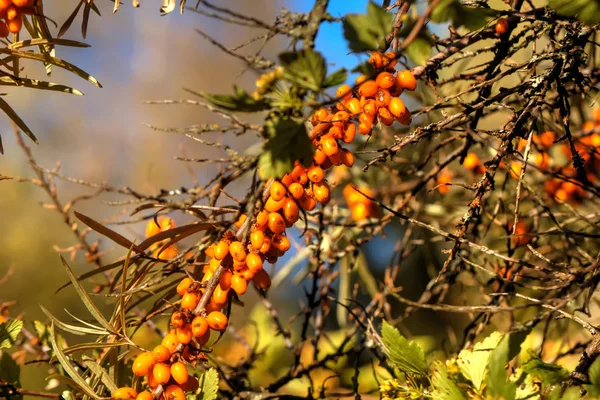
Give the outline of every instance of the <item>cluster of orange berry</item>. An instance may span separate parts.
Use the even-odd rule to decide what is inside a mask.
[[[228,230],[217,243],[210,245],[205,252],[208,258],[200,283],[186,276],[177,287],[177,293],[181,296],[180,309],[172,314],[170,322],[173,328],[154,351],[143,353],[134,361],[133,371],[135,375],[144,376],[149,387],[154,389],[163,384],[167,400],[183,400],[189,385],[197,387],[197,381],[188,375],[183,361],[193,362],[201,353],[201,347],[209,341],[211,331],[223,332],[228,324],[228,317],[222,312],[234,294],[241,295],[245,293],[250,282],[265,290],[271,286],[270,276],[263,268],[264,262],[274,263],[290,249],[291,245],[285,231],[299,220],[301,210],[312,211],[318,203],[329,203],[331,190],[325,178],[325,171],[335,165],[353,166],[354,154],[341,147],[340,141],[351,144],[358,130],[362,135],[370,134],[373,127],[378,121],[389,126],[396,120],[406,125],[411,121],[410,113],[398,97],[403,90],[415,90],[417,81],[409,70],[393,74],[396,62],[392,53],[373,53],[369,61],[378,73],[373,81],[361,76],[354,91],[349,85],[342,85],[337,91],[340,102],[336,104],[336,111],[324,108],[317,110],[312,119],[314,128],[310,136],[316,148],[311,166],[305,167],[299,162],[295,163],[291,172],[266,184],[264,206],[250,222],[244,213],[235,223],[238,235]],[[356,220],[376,215],[378,211],[369,199],[351,188],[344,191]],[[136,393],[133,388],[120,388],[112,397],[148,400],[149,392]],[[152,221],[146,232],[147,237],[173,227],[172,221],[159,220],[159,227]],[[199,304],[210,282],[216,283],[207,304]],[[247,229],[248,241],[238,236]],[[221,274],[217,283],[213,278],[218,270]],[[173,254],[177,255],[177,248],[171,245]],[[277,79],[278,71],[270,79]]]
[[[166,231],[175,227],[175,222],[171,218],[163,217],[159,217],[156,222],[153,220],[148,222],[145,233],[147,238],[151,237],[161,232]],[[153,252],[153,257],[165,260],[171,260],[177,256],[179,250],[177,245],[172,245],[163,250],[162,252],[160,251],[166,241],[162,241],[153,244],[150,248]]]
[[[7,37],[11,33],[17,33],[21,30],[23,23],[23,14],[31,13],[35,0],[0,0],[0,37]]]
[[[352,218],[358,222],[370,217],[377,217],[379,214],[379,210],[376,205],[371,199],[373,195],[372,191],[366,187],[362,187],[357,190],[353,185],[349,184],[343,188],[343,194],[350,209]]]

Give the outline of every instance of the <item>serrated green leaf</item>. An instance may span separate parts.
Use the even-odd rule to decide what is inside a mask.
[[[487,386],[487,394],[491,394],[499,398],[506,400],[514,400],[516,393],[516,386],[513,382],[508,382],[508,377],[506,369],[506,365],[509,361],[510,341],[509,335],[505,335],[501,340],[497,347],[491,353],[488,367]]]
[[[485,25],[488,21],[496,12],[496,11],[492,9],[469,7],[464,6],[457,0],[441,0],[433,10],[431,16],[431,22],[442,23],[451,21],[453,26],[456,28],[463,26],[470,30],[475,30],[480,28]]]
[[[219,386],[219,377],[217,371],[213,368],[211,368],[203,374],[199,379],[199,383],[200,389],[199,393],[196,397],[196,400],[213,400],[217,399],[218,392]]]
[[[531,350],[529,353],[530,358],[526,361],[522,363],[521,367],[523,371],[532,376],[539,379],[543,384],[555,384],[560,382],[568,376],[568,372],[563,368],[558,365],[546,363],[542,360]],[[597,373],[600,373],[600,367],[599,365]]]
[[[0,379],[4,382],[20,387],[20,367],[7,351],[1,352],[0,367]]]
[[[480,391],[486,373],[486,369],[492,352],[499,343],[503,335],[498,332],[493,332],[492,334],[474,346],[472,351],[470,350],[462,350],[459,354],[457,361],[457,363],[461,372],[466,378],[472,382],[476,390]]]
[[[306,166],[311,165],[313,150],[312,144],[307,134],[305,126],[301,120],[291,119],[284,119],[274,118],[266,121],[264,127],[265,134],[269,139],[264,148],[259,158],[258,167],[261,178],[265,180],[271,178],[280,178],[286,173],[291,171],[295,161],[299,161]]]
[[[433,371],[431,379],[432,385],[433,386],[432,397],[435,400],[461,400],[466,398],[463,392],[449,376],[446,366],[441,361],[435,361],[433,364]]]
[[[22,329],[23,325],[23,321],[15,319],[10,319],[0,325],[0,349],[11,348],[14,344],[18,336]]]
[[[347,80],[348,74],[346,69],[345,68],[341,68],[333,73],[326,77],[323,83],[323,87],[330,87],[339,85],[343,83]]]
[[[343,22],[344,36],[348,42],[349,47],[352,51],[357,52],[375,50],[381,46],[385,41],[386,35],[390,32],[392,21],[392,14],[387,12],[381,7],[374,2],[370,1],[368,5],[366,14],[351,14],[347,15]]]
[[[394,327],[389,325],[384,319],[382,329],[382,337],[386,352],[391,362],[397,366],[401,370],[406,373],[421,375],[427,374],[427,365],[423,351],[417,343],[408,340]]]
[[[54,323],[53,321],[50,330],[51,343],[55,356],[65,371],[73,380],[77,385],[80,390],[88,396],[94,399],[98,399],[100,398],[77,372],[72,365],[70,361],[64,354],[58,344],[56,340],[56,333]]]
[[[548,0],[548,5],[560,14],[567,16],[577,17],[581,21],[587,24],[595,24],[600,22],[600,0]]]
[[[256,100],[245,91],[234,85],[235,95],[228,95],[210,94],[203,91],[193,93],[198,95],[210,103],[220,108],[231,111],[238,112],[256,112],[266,110],[270,108],[269,103],[263,100]]]
[[[514,374],[510,377],[510,381],[514,383],[517,388],[515,396],[515,400],[540,400],[541,398],[539,391],[539,387],[536,383],[534,377],[524,372],[521,368],[517,368],[514,372]]]
[[[283,75],[285,79],[301,87],[314,91],[319,91],[324,85],[326,74],[326,67],[325,60],[322,55],[318,52],[310,50],[303,50],[296,52],[287,52],[279,55],[280,62],[283,67]]]
[[[431,56],[432,43],[427,39],[422,37],[418,37],[407,47],[406,52],[407,56],[417,65],[424,65]]]

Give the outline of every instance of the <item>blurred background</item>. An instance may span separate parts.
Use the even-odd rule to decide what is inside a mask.
[[[221,23],[190,11],[180,15],[175,13],[162,17],[158,14],[160,0],[145,0],[139,9],[133,9],[127,0],[114,15],[111,2],[101,3],[102,18],[92,14],[86,40],[80,37],[80,14],[64,38],[89,42],[91,49],[57,48],[57,56],[73,63],[94,76],[104,87],[99,89],[73,75],[56,68],[49,80],[77,88],[86,93],[84,97],[28,89],[8,90],[8,101],[39,138],[40,145],[30,144],[35,158],[42,167],[53,168],[60,162],[60,172],[68,176],[118,187],[127,185],[140,192],[154,194],[160,190],[193,186],[195,181],[204,184],[213,176],[219,165],[213,164],[187,166],[173,157],[215,157],[214,148],[208,148],[175,133],[153,130],[146,125],[164,128],[181,128],[195,124],[221,122],[215,116],[202,108],[189,105],[145,105],[144,101],[153,100],[194,98],[184,88],[212,93],[231,93],[233,83],[252,92],[257,75],[245,69],[245,64],[216,49],[196,32],[197,27],[232,48],[263,32]],[[76,243],[74,237],[57,212],[40,206],[49,199],[39,187],[13,179],[0,182],[0,277],[11,271],[8,282],[0,287],[0,301],[16,301],[10,312],[26,321],[46,320],[38,305],[43,304],[60,319],[70,320],[64,309],[84,318],[86,313],[72,289],[55,292],[68,279],[53,247],[66,248]],[[306,0],[254,0],[250,1],[220,0],[219,6],[232,8],[270,23],[283,8],[306,13],[314,3]],[[348,52],[339,22],[324,25],[317,39],[317,47],[331,63],[329,71],[342,67],[353,68],[361,58]],[[0,128],[6,154],[0,157],[0,174],[12,177],[34,177],[26,157],[17,143],[9,119],[0,117]],[[268,294],[286,319],[297,310],[304,295],[293,274]],[[365,248],[367,263],[375,274],[391,262],[394,244],[400,232],[392,226],[385,237],[375,240]],[[98,220],[118,214],[120,208],[107,206],[105,201],[125,199],[117,196],[105,196],[79,204],[75,209]],[[47,366],[24,366],[22,384],[29,389],[44,389]],[[334,16],[365,11],[367,0],[332,0],[329,11]],[[48,1],[45,8],[49,16],[61,25],[73,10],[73,2]],[[414,271],[404,269],[400,279],[412,283],[403,295],[414,298],[422,288],[414,282],[426,281],[425,268]],[[75,196],[94,191],[74,184],[58,181],[58,196],[64,203]],[[243,326],[247,313],[266,330],[271,329],[270,320],[258,311],[242,313],[234,309],[235,325]],[[112,227],[129,238],[143,238],[144,223]],[[101,243],[105,263],[122,256],[123,250],[104,239]],[[274,60],[289,45],[280,39],[268,43],[263,55]],[[249,136],[222,139],[236,149],[243,149],[255,143],[255,137]],[[23,75],[40,79],[47,79],[40,65],[27,63]],[[81,254],[70,263],[77,274],[88,271],[90,267]],[[425,315],[412,327],[418,334],[433,323],[432,315]],[[96,298],[98,304],[108,311],[113,307],[104,298]],[[247,305],[250,310],[258,298],[247,296]],[[258,45],[250,45],[247,52],[258,50]],[[126,219],[125,214],[114,219]],[[156,344],[154,338],[147,345]]]

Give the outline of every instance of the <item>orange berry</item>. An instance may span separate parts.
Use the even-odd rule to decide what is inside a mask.
[[[518,221],[515,229],[515,233],[511,240],[514,247],[518,247],[526,245],[529,241],[529,237],[527,236],[528,230],[528,226],[522,221]],[[512,233],[512,226],[511,231]]]
[[[388,108],[384,107],[380,107],[378,110],[379,119],[381,123],[387,126],[389,126],[393,124],[395,120],[394,116],[391,113]]]
[[[251,253],[247,255],[246,260],[246,264],[249,270],[255,272],[262,269],[263,267],[263,261],[261,257],[257,254],[255,253]]]
[[[244,261],[246,257],[246,252],[244,247],[242,243],[238,241],[235,241],[230,244],[229,249],[230,253],[235,261]]]
[[[356,133],[356,126],[354,123],[350,123],[343,132],[341,139],[346,143],[350,143],[355,139]]]
[[[332,120],[333,125],[338,127],[342,127],[346,124],[350,117],[349,113],[345,111],[338,111],[334,116]]]
[[[355,80],[355,84],[358,85],[366,81],[367,80],[367,76],[363,75],[359,75]]]
[[[162,345],[158,345],[153,349],[152,354],[156,362],[162,362],[166,361],[170,358],[171,352],[166,346]],[[147,375],[147,372],[146,374],[143,375]]]
[[[309,180],[314,183],[316,183],[321,182],[324,178],[324,172],[322,168],[318,166],[311,166],[307,171],[307,175]]]
[[[291,173],[292,178],[294,182],[297,182],[303,185],[307,183],[308,179],[304,167],[301,165],[296,165],[293,169]]]
[[[412,73],[411,71],[405,70],[401,71],[397,74],[396,79],[400,87],[407,90],[412,91],[416,89],[417,84],[416,79]]]
[[[245,293],[247,289],[247,281],[241,275],[236,273],[232,277],[232,281],[231,286],[234,291],[239,295],[241,295]]]
[[[285,204],[284,208],[283,209],[283,213],[285,218],[289,223],[294,224],[299,218],[299,208],[295,200],[293,199],[288,199]]]
[[[30,7],[34,5],[34,0],[12,0],[12,2],[15,6],[20,7]]]
[[[143,376],[148,374],[152,369],[156,363],[156,360],[151,352],[144,352],[137,356],[133,364],[132,368],[132,372],[137,376]]]
[[[304,189],[302,185],[298,183],[295,182],[290,185],[288,189],[290,193],[294,199],[298,199],[302,197],[304,193]]]
[[[259,252],[264,254],[268,252],[270,248],[271,244],[271,240],[270,238],[266,236],[264,239],[264,242],[261,248],[260,248]]]
[[[220,285],[217,285],[212,295],[212,301],[213,301],[217,304],[224,304],[227,302],[228,294],[228,290],[223,290]]]
[[[241,228],[241,227],[247,218],[246,214],[241,214],[239,218],[236,220],[234,224],[237,228]]]
[[[218,268],[221,264],[221,261],[215,259],[211,259],[209,262],[208,266],[210,271],[214,274],[214,273]]]
[[[270,188],[270,197],[275,201],[279,201],[283,199],[286,195],[287,191],[285,186],[281,183],[277,181],[273,181]]]
[[[323,164],[326,160],[327,159],[327,155],[319,148],[317,148],[313,156],[313,160],[314,164],[319,165]],[[292,185],[295,184],[297,183],[293,183]]]
[[[412,121],[411,114],[407,108],[405,115],[403,117],[397,118],[398,122],[399,122],[403,125],[407,126],[411,124]]]
[[[202,316],[198,316],[193,319],[191,324],[193,336],[197,338],[203,336],[206,332],[208,329],[208,324],[205,318],[201,317]]]
[[[177,340],[181,343],[184,344],[188,344],[191,340],[193,336],[192,329],[190,324],[187,324],[182,327],[176,329]]]
[[[222,241],[219,241],[215,247],[214,252],[214,258],[220,261],[223,260],[228,253],[229,251],[229,246],[226,242]]]
[[[465,158],[463,162],[463,166],[468,170],[474,170],[480,165],[480,161],[476,153],[468,153]]]
[[[250,242],[253,248],[257,250],[259,250],[264,242],[264,233],[261,231],[255,231],[251,233],[250,238]]]
[[[147,391],[142,391],[144,392],[139,393],[137,397],[136,396],[136,400],[154,400],[153,394]]]
[[[216,245],[212,244],[207,248],[205,250],[205,255],[209,258],[214,258],[214,252],[215,246]]]
[[[180,362],[176,362],[171,365],[170,370],[171,376],[174,381],[178,384],[182,384],[186,383],[189,377],[188,369],[184,363]]]
[[[322,183],[315,184],[313,189],[314,193],[315,199],[321,203],[324,204],[328,203],[330,199],[330,191],[329,187],[326,182],[320,182]]]
[[[257,271],[254,276],[253,281],[258,287],[264,290],[268,289],[271,285],[271,280],[267,272],[263,269],[264,270]]]
[[[388,106],[391,100],[391,96],[389,91],[385,89],[379,89],[375,98],[377,108],[378,107],[379,108]]]
[[[344,98],[348,97],[351,95],[352,89],[349,85],[345,84],[342,84],[336,91],[336,96],[341,99]]]
[[[499,35],[504,35],[508,30],[508,22],[507,18],[502,18],[498,19],[497,23],[495,25],[495,32]]]
[[[257,229],[263,229],[267,225],[269,213],[267,211],[263,210],[257,215],[255,225]]]
[[[192,310],[196,307],[199,302],[201,297],[200,293],[196,292],[189,292],[184,294],[181,301],[181,308],[185,310]]]
[[[6,17],[8,21],[14,20],[20,14],[18,8],[13,5],[11,7],[10,5],[6,12]]]
[[[164,337],[161,343],[164,346],[172,353],[174,352],[176,348],[179,344],[179,342],[177,339],[176,331],[172,330]]]
[[[363,114],[361,114],[361,116],[364,114],[369,115],[367,116],[374,117],[377,113],[377,105],[376,101],[371,99],[366,101],[363,107]],[[360,123],[360,119],[359,117],[359,121]]]
[[[183,326],[185,323],[185,317],[183,313],[182,312],[176,311],[171,315],[170,322],[171,326],[178,328]]]
[[[188,277],[187,277],[183,279],[182,279],[178,285],[176,289],[177,293],[181,296],[182,296],[186,293],[193,282],[193,280]]]
[[[348,100],[345,105],[346,109],[353,115],[359,114],[361,112],[362,108],[358,99],[354,98]]]
[[[197,343],[200,345],[204,345],[209,342],[211,332],[209,328],[208,330],[208,322],[207,324],[207,328],[205,333],[201,336],[199,336],[195,338]],[[210,310],[210,312],[217,311],[219,310]],[[207,311],[209,311],[209,307],[207,307]]]
[[[376,82],[379,87],[383,89],[387,89],[393,86],[395,82],[395,77],[389,72],[382,72],[378,74],[376,78]]]
[[[170,400],[186,400],[186,397],[184,392],[182,388],[175,384],[174,384],[167,386],[167,387],[164,392],[164,395],[165,399]]]
[[[353,219],[357,222],[359,222],[365,219],[369,216],[369,214],[367,205],[360,203],[362,204],[358,204],[352,208],[351,209],[351,214]]]
[[[321,108],[315,112],[313,118],[314,116],[315,120],[321,122],[326,120],[329,114],[327,110],[325,108]]]
[[[377,84],[374,80],[367,80],[359,86],[358,91],[358,92],[360,96],[369,97],[373,97],[376,95],[379,88]]]
[[[523,166],[521,162],[517,161],[513,161],[510,165],[510,173],[513,178],[517,179],[520,177],[522,169]]]
[[[373,52],[370,57],[369,59],[369,63],[372,65],[377,69],[382,67],[383,65],[383,57],[381,53],[377,52]]]
[[[352,152],[348,150],[344,149],[342,149],[342,160],[343,164],[347,167],[351,167],[354,165],[355,159],[355,158]]]
[[[9,7],[14,4],[13,3],[12,0],[0,0],[0,12],[5,12],[8,8]]]
[[[218,311],[212,311],[207,317],[207,321],[210,329],[217,331],[224,331],[228,324],[228,318],[222,313]]]
[[[268,228],[274,233],[281,233],[285,231],[285,222],[281,214],[273,212],[269,214]]]
[[[307,211],[311,211],[316,207],[317,201],[313,198],[311,197],[305,196],[298,200],[298,201],[303,209]]]
[[[337,153],[339,149],[338,145],[336,140],[330,137],[323,137],[321,140],[321,144],[324,152],[327,156],[331,156]]]
[[[407,109],[403,101],[398,97],[395,97],[390,99],[389,105],[388,107],[391,114],[398,118],[403,118],[406,114]]]
[[[121,387],[112,392],[111,398],[115,399],[135,399],[138,395],[137,391],[130,387]]]
[[[551,131],[546,131],[542,133],[538,136],[538,141],[540,145],[546,148],[550,148],[553,144],[556,138],[556,135]],[[534,140],[536,139],[534,136]]]
[[[247,281],[252,280],[255,274],[256,273],[248,268],[246,268],[240,271],[240,275]]]
[[[384,58],[385,59],[389,60],[387,65],[386,68],[392,70],[393,70],[396,65],[397,61],[395,54],[392,52],[387,52],[383,54]]]
[[[536,153],[535,156],[535,162],[540,168],[544,169],[548,168],[549,164],[549,158],[548,154],[544,152],[545,153]]]
[[[166,384],[170,379],[170,369],[168,365],[164,363],[158,363],[154,366],[153,373],[152,371],[154,378],[158,384]]]
[[[148,386],[153,389],[155,389],[157,388],[159,384],[155,379],[152,372],[150,372],[146,377]]]
[[[0,21],[0,37],[6,37],[8,36],[10,32],[8,26],[2,21]]]
[[[264,208],[266,210],[270,212],[275,212],[279,210],[283,207],[285,199],[286,198],[283,198],[277,201],[272,198],[274,197],[269,197],[265,203]]]
[[[273,247],[283,252],[285,252],[289,250],[291,246],[290,240],[285,236],[281,235],[274,235],[272,239],[272,243]]]

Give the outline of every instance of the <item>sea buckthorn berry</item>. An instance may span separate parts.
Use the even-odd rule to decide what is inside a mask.
[[[275,212],[279,210],[283,207],[285,198],[283,198],[279,200],[274,200],[273,197],[269,197],[265,203],[264,207],[267,211],[271,212]]]
[[[508,30],[508,20],[505,18],[499,18],[495,25],[495,32],[499,35],[504,35]]]
[[[329,136],[336,139],[341,139],[342,135],[342,128],[339,126],[333,126],[328,132],[328,136]]]
[[[117,399],[135,399],[138,395],[137,391],[130,387],[121,387],[112,392],[112,398]]]
[[[251,233],[250,238],[250,242],[253,248],[257,250],[259,250],[264,242],[264,233],[261,231],[255,231]]]
[[[535,154],[535,162],[539,167],[543,169],[547,169],[549,165],[549,158],[548,154],[544,152],[545,153],[539,153]]]
[[[269,213],[267,211],[263,210],[259,212],[256,218],[256,222],[255,225],[257,229],[261,229],[267,226],[268,218]]]
[[[391,113],[388,108],[382,107],[381,106],[378,110],[379,119],[381,123],[387,126],[389,126],[393,124],[395,120],[394,116]]]
[[[416,79],[412,73],[411,71],[406,70],[402,71],[401,71],[397,74],[396,78],[398,82],[399,86],[406,90],[413,91],[416,89],[417,84]]]
[[[293,198],[297,200],[298,199],[302,197],[304,193],[304,189],[302,185],[298,183],[294,182],[288,188],[289,191]],[[325,153],[323,153],[325,156],[326,157]]]
[[[214,258],[218,260],[223,260],[229,251],[229,245],[224,241],[219,241],[216,246],[214,250]]]
[[[349,85],[345,84],[342,84],[336,91],[336,96],[341,99],[348,97],[351,95],[352,89]]]
[[[353,219],[357,222],[358,222],[362,221],[369,217],[369,213],[368,206],[364,204],[357,204],[357,205],[351,208],[351,215]]]
[[[232,256],[234,260],[239,261],[244,261],[246,257],[246,252],[244,246],[241,242],[237,241],[235,241],[230,244],[229,249]]]
[[[247,281],[252,280],[255,274],[256,273],[248,268],[245,268],[239,272],[242,277]]]
[[[143,376],[148,374],[152,369],[156,363],[156,360],[151,352],[144,352],[137,356],[133,364],[132,369],[133,373],[137,376]]]
[[[321,203],[324,204],[328,203],[330,199],[330,191],[329,187],[326,182],[320,182],[322,183],[315,184],[313,189],[314,193],[315,199]]]
[[[195,308],[199,302],[201,297],[200,293],[196,292],[189,292],[184,294],[181,301],[181,308],[185,310],[191,310]]]
[[[338,145],[335,139],[334,139],[330,137],[324,137],[321,139],[321,143],[323,150],[327,156],[332,156],[332,155],[337,153],[339,149]]]
[[[321,108],[314,113],[314,116],[315,120],[321,122],[321,121],[325,121],[329,113],[328,112],[325,108]]]
[[[546,148],[550,148],[553,144],[556,138],[556,135],[551,131],[545,131],[539,135],[539,137],[537,141],[540,145]]]
[[[181,389],[185,392],[196,392],[199,387],[199,383],[198,379],[192,376],[189,376],[189,378],[186,383],[185,383],[181,385]]]
[[[212,311],[207,317],[207,321],[210,329],[217,331],[224,331],[228,324],[228,318],[222,313],[218,311]]]
[[[359,75],[355,80],[355,84],[358,85],[366,81],[367,80],[367,76],[363,75]]]
[[[253,279],[252,279],[255,284],[260,288],[264,290],[266,290],[270,288],[271,284],[271,280],[268,273],[263,269],[263,270],[259,271],[256,272]]]
[[[198,316],[193,319],[191,324],[193,336],[197,338],[203,336],[208,329],[208,323],[205,318],[201,317],[202,316]]]
[[[317,204],[317,201],[312,197],[308,197],[304,196],[300,201],[302,208],[307,211],[313,211]]]
[[[180,342],[177,339],[176,331],[175,330],[171,330],[163,339],[161,343],[164,346],[168,348],[171,353],[173,353]]]
[[[170,379],[170,369],[168,365],[164,363],[158,363],[154,366],[153,373],[152,371],[154,378],[158,384],[166,384]]]
[[[376,95],[379,88],[377,84],[374,80],[367,80],[359,86],[358,91],[358,92],[360,96],[369,97],[373,97]]]
[[[171,376],[174,381],[178,384],[182,384],[186,383],[189,378],[189,374],[187,368],[185,364],[181,362],[176,362],[171,365],[170,370]]]
[[[463,166],[467,169],[470,170],[474,170],[479,166],[480,162],[479,157],[474,153],[468,153],[463,162]]]
[[[13,5],[12,5],[7,9],[6,16],[7,20],[13,20],[18,17],[19,12],[18,8]]]
[[[270,230],[274,233],[281,233],[285,231],[285,223],[283,217],[278,213],[270,213],[269,216],[268,226]]]
[[[405,114],[403,117],[397,118],[398,122],[402,124],[403,125],[407,126],[411,124],[412,120],[410,111],[407,109]]]
[[[396,80],[393,86],[388,89],[392,97],[397,97],[401,95],[403,91],[402,87],[399,84],[397,80]]]
[[[154,400],[153,394],[147,391],[142,391],[144,392],[139,393],[137,397],[136,396],[136,400]]]
[[[171,218],[165,217],[159,217],[156,221],[153,219],[149,221],[146,226],[146,230],[145,231],[146,237],[151,237],[163,231],[170,229],[175,226],[174,222]],[[158,221],[158,226],[157,224]]]
[[[211,259],[209,262],[208,266],[210,271],[213,273],[216,271],[221,264],[221,261],[220,261],[216,259]]]
[[[299,208],[295,200],[293,199],[288,199],[283,209],[283,213],[286,220],[291,223],[294,224],[299,218]]]
[[[514,247],[519,247],[528,244],[530,239],[527,235],[529,230],[527,224],[521,220],[517,222],[517,224],[515,229],[514,236],[510,239]],[[512,225],[510,229],[512,233]]]
[[[379,108],[388,106],[391,100],[391,96],[389,91],[385,89],[379,89],[375,97],[376,105]]]
[[[344,149],[342,149],[342,162],[346,167],[350,167],[354,166],[355,158],[352,152],[348,150]]]
[[[285,174],[280,180],[282,184],[286,185],[284,186],[289,186],[293,181],[290,174]]]
[[[399,98],[395,97],[390,99],[390,102],[388,108],[392,115],[398,118],[401,118],[405,116],[407,110],[405,105],[403,101]]]
[[[221,286],[217,285],[212,295],[212,299],[215,303],[220,304],[225,304],[227,300],[228,296],[228,290],[222,290]]]
[[[314,183],[321,182],[324,178],[324,172],[322,168],[318,166],[311,166],[307,171],[307,175],[310,181]]]
[[[387,64],[386,68],[392,70],[395,68],[397,61],[395,54],[392,52],[387,52],[383,54],[383,57],[388,60],[388,64]]]
[[[523,165],[521,162],[517,161],[513,161],[510,165],[510,173],[513,178],[518,179],[521,173]]]
[[[206,333],[201,336],[199,336],[195,338],[197,343],[200,345],[204,345],[209,342],[210,337],[210,333],[211,333],[210,329],[207,328]],[[210,312],[217,311],[219,310],[211,310],[209,311],[209,307],[207,307],[207,312]],[[208,322],[207,325],[208,327]]]
[[[395,78],[394,75],[389,72],[382,72],[378,74],[376,78],[376,82],[379,87],[383,89],[387,89],[393,86],[395,82]]]
[[[294,182],[297,182],[304,186],[308,181],[308,178],[302,165],[296,165],[293,169],[291,173],[292,178]]]
[[[8,36],[10,32],[8,26],[2,21],[0,21],[0,37],[6,37]]]
[[[247,289],[247,281],[239,274],[237,273],[232,276],[232,281],[231,288],[239,295],[241,295],[245,293]]]
[[[283,184],[278,181],[273,181],[270,188],[269,193],[270,191],[270,197],[274,199],[272,200],[278,201],[282,200],[285,196],[287,192],[286,188]]]
[[[446,170],[442,170],[438,176],[437,181],[438,186],[437,189],[441,194],[446,194],[450,191],[450,186],[448,185],[451,181],[453,177],[453,175],[450,171]]]
[[[350,123],[343,132],[342,137],[341,139],[346,143],[350,143],[355,139],[356,133],[356,126],[354,123]]]
[[[184,344],[188,344],[191,340],[193,336],[192,330],[190,324],[187,324],[182,327],[176,329],[177,340],[181,343]]]
[[[381,53],[377,52],[373,52],[370,57],[369,59],[369,63],[372,65],[377,69],[382,67],[383,65],[383,57]]]
[[[146,377],[148,386],[153,389],[155,389],[157,388],[159,384],[155,379],[152,372],[150,372]]]
[[[317,148],[314,153],[313,158],[313,160],[314,164],[319,165],[326,161],[327,156],[323,151],[321,148]],[[292,183],[295,184],[297,183]]]
[[[234,224],[237,228],[241,228],[241,227],[247,218],[246,214],[241,214],[239,218],[238,218]]]
[[[281,235],[274,235],[272,239],[272,245],[277,249],[283,252],[285,252],[289,250],[291,246],[290,240],[285,236]]]
[[[244,261],[239,261],[235,260],[233,263],[233,269],[236,271],[238,271],[246,267],[245,259]]]
[[[34,5],[34,0],[12,0],[12,2],[15,6],[20,7],[30,7]]]
[[[210,258],[213,258],[214,256],[214,252],[215,246],[216,245],[212,244],[205,250],[205,255]]]
[[[251,253],[247,255],[246,260],[246,264],[249,270],[255,272],[262,269],[263,267],[263,261],[261,257],[257,254],[255,253]]]
[[[156,362],[162,362],[166,361],[170,358],[171,352],[166,346],[162,345],[158,345],[153,349],[152,354]],[[147,375],[147,372],[146,374],[143,375]]]
[[[353,115],[359,114],[362,110],[362,108],[358,99],[354,98],[351,98],[345,105],[346,109]]]
[[[203,278],[202,276],[201,282],[205,282],[209,280],[213,275],[213,272],[209,270],[207,271],[203,271],[204,273]]]
[[[171,326],[175,327],[176,328],[182,327],[185,323],[185,317],[183,313],[179,311],[175,312],[171,315],[170,322]]]
[[[270,248],[271,244],[271,240],[270,238],[266,236],[264,239],[264,241],[263,245],[260,249],[259,252],[264,254],[268,252]]]
[[[167,386],[167,387],[164,392],[164,397],[168,400],[186,400],[186,398],[185,393],[181,387],[175,384],[174,384]]]
[[[332,120],[332,122],[335,126],[342,127],[346,124],[350,117],[349,113],[345,111],[338,111],[334,116]]]
[[[361,115],[365,114],[369,116],[374,117],[377,113],[377,104],[375,100],[370,99],[366,101],[363,107],[363,114],[361,114]]]
[[[179,295],[182,296],[186,293],[193,282],[193,280],[188,277],[184,278],[184,280],[183,278],[177,286],[176,290]]]

